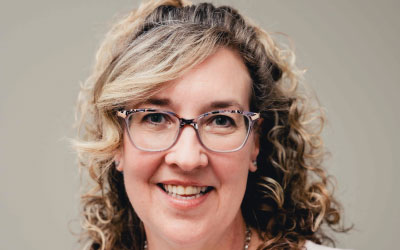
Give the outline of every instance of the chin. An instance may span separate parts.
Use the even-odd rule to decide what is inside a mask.
[[[188,247],[191,245],[198,244],[205,240],[211,236],[207,233],[212,231],[211,229],[207,230],[197,223],[184,222],[183,224],[178,222],[173,226],[171,224],[174,222],[170,222],[170,226],[165,227],[163,233],[166,241],[167,241],[174,245],[186,246]]]

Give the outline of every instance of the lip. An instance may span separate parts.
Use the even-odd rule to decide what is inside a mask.
[[[158,186],[157,185],[157,189],[160,194],[162,199],[166,201],[167,205],[175,209],[183,211],[193,210],[200,207],[200,206],[206,202],[212,192],[214,192],[214,188],[208,192],[197,198],[190,199],[186,200],[181,199],[168,195],[163,189]],[[173,181],[169,181],[167,182],[160,182],[163,184],[177,185],[188,186],[193,186],[204,187],[207,185],[201,185],[191,182]]]

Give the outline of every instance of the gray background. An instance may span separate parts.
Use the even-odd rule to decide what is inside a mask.
[[[0,15],[0,188],[0,249],[77,249],[76,238],[69,230],[77,230],[79,178],[75,156],[66,139],[75,135],[72,127],[74,106],[80,83],[88,76],[96,49],[104,33],[118,14],[125,13],[138,3],[126,0],[22,1],[1,0]],[[326,164],[329,172],[336,177],[339,187],[336,192],[338,198],[343,202],[345,210],[345,223],[355,223],[355,229],[349,235],[337,235],[339,246],[357,249],[395,249],[397,245],[400,204],[398,192],[399,164],[399,114],[398,109],[400,52],[397,41],[400,37],[399,1],[350,1],[346,0],[334,1],[321,0],[305,1],[221,1],[215,3],[232,4],[269,31],[280,31],[288,34],[295,44],[299,66],[308,69],[306,80],[314,88],[327,112],[328,124],[324,132],[325,141],[332,154]]]

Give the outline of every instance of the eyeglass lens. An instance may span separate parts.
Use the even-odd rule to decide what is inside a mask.
[[[199,138],[202,144],[210,150],[222,152],[232,151],[240,148],[245,141],[247,137],[249,130],[250,119],[245,115],[238,113],[223,112],[214,114],[210,113],[197,119]],[[179,118],[171,114],[162,112],[137,112],[131,114],[128,118],[128,129],[133,143],[139,148],[143,150],[156,151],[167,149],[174,144],[179,134],[180,128],[180,123]]]

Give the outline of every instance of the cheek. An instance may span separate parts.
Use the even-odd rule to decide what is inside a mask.
[[[223,158],[218,158],[218,162],[215,162],[215,168],[216,174],[221,182],[221,191],[224,195],[223,194],[224,203],[229,203],[233,205],[232,202],[234,201],[240,206],[245,193],[248,176],[250,168],[255,147],[254,142],[251,137],[250,139],[242,149],[236,152],[233,152],[229,154],[223,155],[222,154]]]
[[[218,203],[219,211],[219,216],[232,219],[235,217],[240,209],[240,206],[243,200],[246,188],[247,180],[249,171],[247,161],[247,156],[242,154],[234,154],[236,155],[231,155],[223,159],[219,159],[214,162],[214,171],[219,181],[219,187],[216,188],[217,194],[219,198]]]
[[[245,147],[240,150],[236,152],[229,153],[221,155],[218,157],[213,159],[211,163],[213,167],[215,173],[219,180],[222,187],[225,186],[233,190],[241,189],[245,189],[246,184],[251,160],[250,147]]]
[[[145,152],[140,150],[133,146],[129,139],[127,135],[125,135],[124,140],[122,158],[122,167],[124,174],[129,176],[134,174],[134,178],[143,179],[147,176],[150,176],[152,172],[154,172],[160,161],[160,159],[156,157],[156,154],[149,152]]]
[[[142,198],[150,197],[146,195],[142,195],[149,192],[149,183],[151,182],[151,178],[154,174],[160,164],[161,159],[152,153],[140,151],[133,146],[130,141],[125,139],[122,157],[122,161],[121,161],[124,179],[124,183],[127,194],[132,206],[139,203],[143,202]]]

